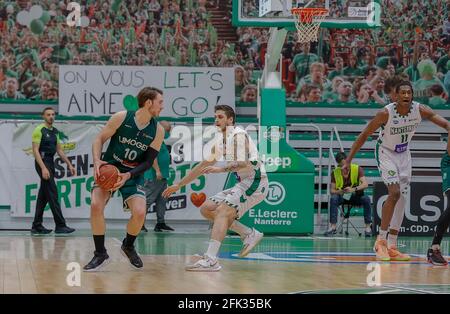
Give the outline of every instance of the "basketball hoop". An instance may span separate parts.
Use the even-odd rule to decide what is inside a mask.
[[[294,8],[290,10],[294,16],[295,25],[297,29],[298,37],[298,42],[305,43],[319,40],[318,39],[317,36],[320,25],[324,19],[328,12],[328,9],[322,8]]]

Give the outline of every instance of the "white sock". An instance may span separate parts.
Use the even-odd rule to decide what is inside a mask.
[[[386,230],[384,230],[380,229],[378,237],[379,240],[386,240],[388,231]]]
[[[216,258],[220,248],[221,244],[222,243],[216,240],[211,239],[209,242],[208,251],[207,249],[206,255],[210,256],[208,257]]]
[[[229,229],[239,234],[241,238],[243,238],[248,235],[252,233],[252,228],[248,227],[245,225],[236,220],[235,220]]]
[[[389,233],[388,238],[388,247],[390,248],[395,246],[396,248],[397,244],[397,241],[398,235],[394,235]]]

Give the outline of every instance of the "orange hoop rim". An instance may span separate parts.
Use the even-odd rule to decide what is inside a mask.
[[[329,11],[328,9],[324,8],[292,8],[291,10],[292,14],[298,16],[299,20],[302,22],[311,22],[313,17],[318,16],[322,16],[328,13]]]

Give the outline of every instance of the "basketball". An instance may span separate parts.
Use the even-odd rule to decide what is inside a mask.
[[[101,188],[105,190],[110,190],[116,183],[118,179],[119,171],[115,166],[108,164],[107,164],[100,167],[99,170],[98,180],[96,182],[97,185]]]

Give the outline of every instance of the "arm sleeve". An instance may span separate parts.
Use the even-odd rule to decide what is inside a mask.
[[[57,144],[60,144],[61,142],[60,137],[60,133],[58,132],[56,137],[57,139]]]
[[[144,173],[144,172],[152,167],[153,163],[159,152],[160,151],[158,151],[151,147],[150,146],[146,152],[146,154],[145,161],[130,171],[131,177],[132,178],[134,178]]]
[[[36,128],[35,128],[32,134],[32,143],[40,144],[42,136],[42,128],[38,127]]]

